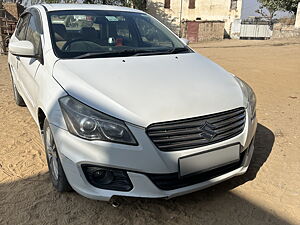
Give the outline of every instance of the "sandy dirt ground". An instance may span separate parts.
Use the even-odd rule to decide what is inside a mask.
[[[193,45],[195,49],[246,81],[252,86],[258,97],[257,112],[259,123],[255,145],[255,152],[250,168],[244,176],[237,177],[211,188],[171,200],[126,198],[122,200],[120,207],[114,208],[108,203],[87,199],[73,192],[65,194],[60,194],[55,191],[50,182],[45,157],[38,130],[26,108],[18,107],[14,104],[11,87],[11,82],[7,66],[7,60],[5,56],[0,56],[0,224],[103,224],[113,225],[126,224],[231,224],[273,224],[300,224],[300,73],[300,38],[282,41],[229,41],[201,43]]]

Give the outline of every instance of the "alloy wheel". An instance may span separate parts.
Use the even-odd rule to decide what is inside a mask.
[[[54,141],[53,136],[49,127],[48,127],[45,133],[46,137],[45,139],[46,143],[45,142],[46,148],[46,152],[49,163],[50,171],[52,175],[55,180],[58,180],[58,154],[56,148],[55,142]]]

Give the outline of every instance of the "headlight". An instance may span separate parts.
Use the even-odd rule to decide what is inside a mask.
[[[243,92],[244,96],[246,96],[248,101],[247,104],[247,106],[249,106],[250,113],[251,117],[251,121],[256,115],[256,96],[253,90],[252,89],[246,82],[235,76],[235,78],[239,84]]]
[[[69,132],[75,135],[85,139],[92,140],[100,140],[104,141],[120,143],[132,145],[137,145],[137,142],[132,134],[124,122],[118,119],[109,116],[93,109],[84,104],[69,96],[66,96],[59,99],[59,103]]]

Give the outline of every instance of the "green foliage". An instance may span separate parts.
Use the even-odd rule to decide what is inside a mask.
[[[98,4],[115,5],[129,7],[138,8],[136,9],[144,10],[145,12],[146,8],[146,0],[83,0],[83,3],[92,4]]]
[[[32,4],[33,2],[34,4],[43,2],[48,3],[77,3],[82,2],[86,4],[95,4],[114,5],[127,7],[131,7],[145,11],[146,9],[147,4],[147,0],[85,0],[81,1],[77,0],[31,0]]]
[[[298,3],[300,2],[300,0],[280,0],[280,1],[278,0],[280,6],[282,10],[294,13],[295,15],[297,12]]]
[[[141,10],[146,11],[147,4],[146,0],[129,0],[131,1],[134,8],[139,9]]]
[[[48,4],[55,3],[60,3],[60,1],[58,0],[45,0],[45,3],[50,3]]]

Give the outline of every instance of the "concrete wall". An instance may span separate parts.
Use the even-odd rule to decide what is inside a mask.
[[[230,30],[231,24],[235,19],[239,19],[241,16],[242,0],[237,0],[237,10],[230,10],[231,0],[195,0],[195,9],[189,9],[189,0],[182,0],[182,15],[181,17],[183,21],[188,20],[196,20],[196,18],[201,18],[201,20],[220,20],[225,22],[225,31],[230,35]],[[179,32],[179,22],[181,7],[181,0],[170,0],[170,9],[164,9],[164,0],[148,0],[147,11],[149,13],[158,19],[170,28],[177,33]]]
[[[300,29],[300,1],[298,4],[297,14],[296,16],[295,27],[296,29]]]
[[[232,23],[231,25],[230,36],[232,39],[238,39],[240,38],[241,28],[241,24],[242,20],[240,19],[235,19]]]

